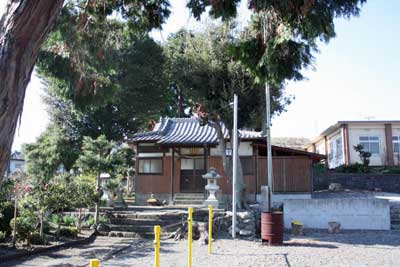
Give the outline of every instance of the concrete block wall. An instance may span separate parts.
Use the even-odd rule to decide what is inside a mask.
[[[390,206],[388,200],[364,199],[347,198],[345,199],[310,199],[284,200],[284,222],[285,228],[291,228],[291,222],[295,220],[300,221],[306,228],[327,229],[329,221],[335,221],[341,223],[341,229],[374,230],[390,230],[391,225],[390,218]]]
[[[314,174],[313,179],[313,186],[315,191],[321,190],[328,189],[330,183],[340,183],[343,188],[357,190],[368,190],[373,191],[378,188],[385,192],[400,193],[400,175],[378,174],[362,174],[342,173],[328,172],[326,173],[318,174]]]

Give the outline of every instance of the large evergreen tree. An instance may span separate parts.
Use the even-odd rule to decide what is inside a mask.
[[[168,17],[170,13],[168,0],[155,1],[151,0],[70,0],[66,1],[62,0],[39,0],[35,1],[7,0],[6,13],[0,17],[0,122],[2,126],[0,130],[0,182],[5,172],[8,161],[17,123],[21,115],[24,101],[25,91],[28,83],[40,49],[49,32],[54,25],[64,3],[73,5],[79,16],[73,18],[64,25],[85,35],[108,19],[113,13],[129,22],[130,26],[149,30],[153,28],[160,28]],[[95,40],[92,46],[101,46],[103,40]],[[107,51],[103,51],[103,56],[107,55]],[[78,81],[87,81],[87,79],[79,79]],[[81,58],[75,58],[78,62]]]
[[[237,43],[236,56],[253,74],[260,81],[267,79],[278,87],[282,81],[289,79],[302,79],[301,69],[312,64],[312,52],[317,49],[317,40],[329,41],[335,35],[333,19],[337,17],[349,17],[360,13],[360,5],[366,0],[328,0],[324,1],[308,0],[291,0],[287,1],[269,0],[251,0],[248,5],[256,14],[245,40]],[[65,1],[61,0],[48,1],[42,0],[34,1],[8,0],[7,12],[0,20],[0,121],[2,127],[0,131],[0,177],[4,175],[18,119],[21,115],[26,88],[40,48],[59,13]],[[71,19],[64,25],[78,32],[80,37],[88,35],[99,25],[106,27],[105,21],[115,12],[128,21],[131,27],[146,29],[160,28],[170,13],[168,0],[155,1],[151,0],[70,0],[74,7],[77,16],[66,16]],[[86,65],[86,56],[84,51],[81,53],[64,53],[73,58],[70,63],[73,69],[76,63],[80,69],[74,80],[76,93],[83,96],[95,93],[105,84],[112,86],[109,80],[101,80],[92,68],[96,63]],[[239,0],[214,1],[202,0],[188,0],[187,5],[197,19],[210,6],[210,16],[226,20],[235,16]],[[102,58],[107,58],[108,51],[101,48],[106,38],[95,40],[89,48],[101,47],[97,51],[99,60],[97,64],[107,64]],[[262,24],[267,21],[268,34],[264,37]],[[53,47],[57,50],[67,49],[70,47]],[[101,90],[100,96],[109,93]]]
[[[230,49],[237,41],[233,33],[235,29],[233,24],[226,23],[218,26],[209,24],[206,31],[195,33],[183,30],[170,37],[165,47],[166,63],[166,76],[169,81],[170,94],[172,99],[170,105],[176,109],[178,116],[182,116],[184,110],[192,109],[192,113],[199,113],[203,123],[213,126],[218,132],[220,153],[223,158],[223,165],[227,176],[231,177],[231,160],[225,156],[226,142],[223,135],[222,122],[231,132],[233,124],[233,108],[229,105],[232,101],[234,92],[239,95],[239,127],[261,130],[264,120],[265,100],[263,96],[263,86],[256,83],[254,78],[246,68],[233,60]],[[282,87],[274,86],[272,92],[273,114],[280,114],[291,99],[285,96]],[[241,170],[241,166],[239,161],[239,186],[245,187]]]

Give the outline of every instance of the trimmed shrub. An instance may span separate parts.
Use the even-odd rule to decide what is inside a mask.
[[[400,174],[400,167],[386,167],[382,172],[382,174]]]
[[[46,235],[45,234],[43,238],[40,237],[39,231],[38,233],[37,231],[33,233],[31,237],[31,244],[36,245],[47,245],[48,243],[48,239]]]
[[[12,226],[10,229],[10,222],[13,218],[14,208],[12,203],[11,202],[7,202],[3,204],[2,203],[2,208],[0,211],[0,231],[10,234],[11,232]]]
[[[345,165],[341,165],[336,168],[335,169],[336,172],[349,173],[364,173],[364,168],[363,164],[359,163],[352,163],[354,164]]]
[[[319,163],[313,165],[313,170],[314,174],[319,174],[327,172],[327,168],[326,168],[325,164]]]
[[[34,231],[36,228],[37,223],[35,218],[28,216],[26,217],[17,217],[16,220],[17,239],[22,241],[26,240],[29,245],[31,242],[32,235]],[[10,226],[12,229],[14,224],[14,220],[13,218],[10,222]]]
[[[61,228],[59,233],[60,235],[60,236],[72,238],[76,238],[78,235],[78,229],[75,227],[71,227],[71,226],[69,227]]]

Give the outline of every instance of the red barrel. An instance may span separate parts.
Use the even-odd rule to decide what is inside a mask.
[[[281,212],[262,212],[261,215],[261,238],[263,242],[267,242],[269,245],[274,246],[279,246],[283,244],[283,233],[284,229],[283,220],[283,213]]]

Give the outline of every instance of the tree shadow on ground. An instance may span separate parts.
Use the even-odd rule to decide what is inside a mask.
[[[386,247],[400,247],[400,231],[389,231],[367,230],[343,230],[338,234],[329,234],[327,230],[305,229],[305,235],[299,236],[291,235],[289,231],[285,231],[284,236],[284,246],[293,247],[327,248],[332,249],[338,248],[342,244],[346,244],[358,246],[383,246],[383,250]],[[253,236],[255,237],[244,238],[240,238],[249,242],[261,242],[261,236]],[[217,235],[216,234],[216,239],[232,239],[229,233],[222,233]]]
[[[70,248],[80,250],[82,251],[75,255],[67,255],[63,254],[63,251],[69,249],[69,248],[62,248],[42,253],[3,263],[0,263],[0,267],[3,266],[11,267],[14,266],[19,266],[30,260],[40,257],[53,259],[70,258],[81,258],[82,261],[89,262],[89,259],[96,258],[103,258],[104,256],[122,248],[126,247],[132,243],[133,239],[120,239],[119,241],[112,244],[108,243],[103,243],[95,240],[93,243],[74,246]],[[63,265],[57,264],[53,266],[76,266],[71,264],[67,263]],[[134,242],[139,242],[144,240],[134,240]]]
[[[364,230],[343,230],[338,234],[330,234],[325,230],[305,230],[305,236],[290,236],[291,240],[296,240],[300,239],[299,242],[301,242],[305,239],[310,240],[323,242],[336,243],[365,246],[385,246],[396,247],[400,246],[400,231],[386,231]]]
[[[322,248],[333,249],[337,249],[338,247],[338,246],[327,244],[318,244],[314,243],[298,242],[292,242],[290,243],[284,243],[283,246],[290,247],[300,247],[317,248]]]
[[[132,246],[114,255],[105,261],[105,266],[119,266],[117,267],[133,266],[130,264],[126,264],[123,262],[130,262],[130,260],[149,256],[154,254],[154,244],[152,242],[139,246]],[[177,253],[178,251],[173,249],[167,248],[172,246],[175,244],[172,242],[162,242],[162,244],[160,250],[160,254]],[[112,265],[108,265],[107,261],[109,260],[112,259]]]

